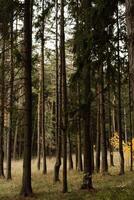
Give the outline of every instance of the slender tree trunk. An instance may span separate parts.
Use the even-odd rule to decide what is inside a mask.
[[[24,117],[25,121],[24,138],[24,145],[23,172],[22,184],[21,193],[22,196],[30,196],[32,195],[31,176],[31,148],[32,128],[32,79],[31,75],[32,69],[32,19],[31,15],[32,11],[31,3],[33,3],[29,0],[25,0],[24,7],[24,73],[25,79],[24,83],[25,99],[25,108]]]
[[[32,152],[32,156],[34,152],[34,156],[36,152],[35,153],[34,145],[36,141],[35,140],[37,129],[37,124],[38,118],[37,120],[38,116],[38,105],[35,113],[35,116],[33,124],[33,129],[32,142],[31,149],[33,153]]]
[[[12,149],[12,140],[13,124],[13,96],[14,80],[14,70],[13,55],[13,42],[14,44],[13,39],[14,41],[13,34],[13,12],[12,15],[12,19],[10,25],[11,23],[11,39],[10,37],[11,41],[11,71],[10,86],[11,87],[10,90],[10,106],[9,121],[9,130],[7,136],[7,177],[5,178],[10,179],[12,178],[11,173],[11,165]]]
[[[125,139],[125,143],[129,142],[128,141],[127,132],[127,122],[126,113],[126,109],[124,107],[124,125]]]
[[[19,124],[19,120],[17,119],[16,123],[15,134],[14,139],[13,152],[13,160],[16,160],[16,150],[17,144],[18,132]]]
[[[41,90],[40,92],[41,88],[41,83],[40,85],[41,81],[40,79],[39,82],[39,87],[38,102],[38,115],[37,130],[37,169],[40,170],[41,155]]]
[[[123,145],[123,141],[122,126],[122,122],[121,118],[122,120],[121,111],[121,69],[120,54],[120,47],[119,40],[120,36],[119,29],[119,22],[118,7],[117,8],[117,28],[118,44],[118,125],[119,141],[119,145],[120,161],[120,175],[124,174],[124,160]]]
[[[80,110],[78,114],[77,125],[77,142],[78,156],[78,166],[77,167],[78,171],[83,171],[82,160],[82,149],[81,134],[81,117]],[[77,86],[78,100],[79,108],[80,106],[80,86],[78,82]]]
[[[60,123],[61,115],[61,110],[62,94],[59,99],[59,91],[61,95],[61,87],[62,89],[61,82],[61,73],[60,76],[60,86],[59,83],[59,60],[58,43],[58,0],[56,0],[56,162],[54,168],[54,182],[56,182],[60,180],[59,176],[59,172],[61,164],[61,131],[60,127],[61,127]],[[60,88],[60,92],[59,90]]]
[[[97,131],[96,146],[96,172],[98,173],[100,170],[100,135],[101,137],[100,128],[100,92],[99,85],[98,83],[97,92],[97,98],[98,96],[97,101]]]
[[[75,165],[77,171],[78,165],[78,148],[77,141],[76,141],[75,154]]]
[[[116,100],[115,95],[114,95],[112,103],[113,104],[112,115],[112,131],[114,134],[117,130],[117,125],[116,112]]]
[[[69,152],[69,158],[68,156],[69,162],[69,170],[72,170],[73,169],[73,165],[72,152],[72,143],[70,135],[70,133],[68,133],[68,138]]]
[[[129,70],[129,98],[130,114],[130,127],[131,139],[130,137],[131,143],[131,151],[130,149],[131,157],[131,165],[130,169],[132,172],[133,168],[133,163],[132,152],[133,154],[132,149],[132,126],[131,117],[132,119],[131,114],[131,101],[130,86],[131,84],[132,90],[132,98],[134,101],[134,16],[133,12],[134,8],[134,1],[132,0],[126,0],[126,11],[127,25],[128,41],[128,47],[129,63],[129,67],[130,65]]]
[[[105,108],[104,93],[104,75],[103,66],[101,66],[100,73],[101,81],[101,85],[100,100],[100,121],[101,137],[101,143],[102,159],[102,174],[104,174],[108,172],[108,168],[107,155],[107,140],[106,136],[105,123]]]
[[[61,61],[62,77],[62,125],[63,143],[63,191],[64,193],[68,191],[67,182],[67,96],[66,79],[66,71],[65,54],[65,37],[64,28],[65,24],[64,13],[65,0],[61,0],[61,14],[60,31],[61,31],[60,36],[60,57]]]
[[[41,114],[42,120],[41,118],[42,123],[41,124],[42,140],[42,145],[43,149],[42,147],[43,153],[43,174],[46,174],[47,172],[46,157],[46,151],[45,142],[46,144],[45,139],[45,105],[44,90],[44,20],[45,22],[44,15],[44,0],[42,0],[42,27],[41,42],[41,108],[42,116]]]
[[[132,110],[131,106],[132,108],[131,95],[131,88],[130,75],[129,78],[129,119],[130,133],[130,171],[133,171],[133,133],[132,130],[133,132],[132,127]]]
[[[127,25],[128,41],[128,48],[129,62],[130,70],[129,68],[130,79],[132,90],[132,95],[134,101],[134,41],[133,43],[134,39],[134,16],[133,12],[134,8],[134,1],[132,0],[125,0],[126,4],[126,17]]]
[[[1,79],[2,83],[0,84],[2,84],[1,93],[1,117],[0,132],[0,177],[4,177],[4,149],[3,151],[4,145],[3,139],[4,135],[4,112],[5,96],[5,71],[4,67],[5,61],[5,38],[3,38],[3,44],[2,53],[3,51],[2,58],[2,72],[1,77],[2,81]]]
[[[108,94],[109,106],[109,144],[110,158],[110,166],[114,166],[113,153],[113,148],[111,144],[111,141],[110,141],[112,137],[112,127],[111,129],[112,125],[111,108],[111,97],[110,84],[109,86]]]

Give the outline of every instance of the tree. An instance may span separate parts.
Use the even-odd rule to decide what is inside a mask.
[[[127,26],[128,42],[128,47],[129,61],[130,71],[131,83],[133,91],[134,91],[133,87],[134,89],[134,43],[133,45],[134,37],[134,16],[133,14],[134,4],[133,0],[127,0],[125,1],[126,3],[126,16]],[[133,94],[133,99],[134,97],[134,92]]]
[[[24,83],[25,99],[25,108],[24,117],[25,121],[24,138],[24,149],[23,168],[23,175],[22,182],[21,195],[24,196],[30,196],[32,195],[31,176],[31,148],[32,128],[32,79],[31,75],[32,67],[32,14],[31,16],[32,10],[32,1],[28,0],[25,0],[24,7],[24,73],[25,79]]]
[[[13,125],[13,97],[14,81],[14,66],[13,49],[14,45],[13,28],[13,4],[12,7],[12,15],[10,24],[11,30],[10,36],[11,44],[10,43],[11,47],[11,69],[10,86],[11,87],[10,90],[10,105],[9,122],[9,129],[7,137],[7,177],[5,178],[10,179],[11,179],[11,165],[12,149],[12,141]]]
[[[62,79],[62,100],[61,105],[62,103],[62,123],[60,128],[62,129],[63,139],[63,191],[64,193],[67,192],[68,188],[67,187],[67,96],[66,79],[66,71],[65,54],[65,34],[64,29],[65,25],[64,12],[64,8],[65,4],[64,0],[61,0],[61,5],[60,28],[60,63]]]
[[[42,147],[43,153],[43,174],[46,174],[47,173],[46,158],[46,154],[45,139],[45,105],[44,90],[44,25],[45,21],[44,8],[44,0],[42,2],[42,20],[41,35],[41,113],[42,111],[41,118],[41,125],[42,141],[42,145],[43,149]]]
[[[55,4],[56,10],[56,17],[55,15],[56,21],[56,40],[55,38],[56,46],[55,44],[56,48],[56,162],[54,168],[54,182],[56,182],[60,180],[59,177],[59,172],[61,164],[61,128],[60,130],[61,124],[60,125],[61,120],[60,120],[61,118],[61,109],[62,95],[59,99],[59,91],[60,93],[61,94],[60,89],[61,91],[61,84],[58,83],[61,82],[61,78],[60,77],[60,82],[59,79],[59,59],[58,42],[58,0],[56,0],[56,6]],[[60,76],[61,77],[61,73]]]
[[[118,59],[117,57],[118,61],[118,124],[119,140],[119,145],[120,161],[120,175],[124,174],[124,160],[123,145],[123,138],[122,129],[122,125],[121,118],[122,120],[121,113],[121,68],[120,53],[120,47],[119,38],[120,40],[119,20],[118,5],[117,6],[117,32],[118,42],[117,40],[118,46],[117,44],[118,48],[117,46]]]
[[[91,124],[91,48],[90,50],[91,44],[88,42],[92,40],[88,40],[88,35],[91,30],[91,17],[90,13],[91,9],[91,2],[87,0],[84,0],[82,3],[82,13],[83,17],[82,20],[83,26],[82,33],[83,39],[82,37],[83,47],[83,74],[84,94],[84,99],[85,107],[83,115],[84,115],[83,120],[84,118],[84,173],[83,182],[81,188],[90,190],[93,186],[92,185],[92,149],[91,144],[92,146]]]
[[[134,101],[134,41],[133,43],[134,39],[134,16],[133,14],[134,4],[133,0],[125,0],[126,4],[126,18],[127,26],[128,42],[128,53],[129,69],[129,100],[130,112],[129,110],[130,114],[130,125],[131,141],[131,165],[130,169],[132,172],[133,167],[132,152],[132,130],[131,113],[131,87],[132,89],[132,98]]]

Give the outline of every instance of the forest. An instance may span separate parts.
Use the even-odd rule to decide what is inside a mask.
[[[134,0],[0,0],[0,200],[75,200],[134,200],[134,82]]]

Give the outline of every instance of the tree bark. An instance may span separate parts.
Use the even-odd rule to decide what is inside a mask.
[[[118,55],[118,125],[119,141],[119,146],[120,162],[120,172],[119,174],[121,175],[125,173],[124,170],[124,160],[123,145],[123,141],[122,126],[122,122],[121,118],[122,120],[121,111],[121,69],[120,54],[120,42],[119,44],[120,35],[119,30],[120,32],[119,27],[119,20],[118,5],[117,8],[117,29],[118,45],[117,43],[118,47],[117,46],[118,50],[118,53],[117,51]]]
[[[113,153],[113,148],[111,144],[111,141],[110,141],[112,137],[112,124],[111,109],[111,97],[110,84],[109,85],[108,95],[109,105],[109,145],[110,159],[110,166],[114,166]]]
[[[73,169],[73,165],[72,152],[72,143],[70,135],[70,133],[68,133],[68,138],[69,152],[68,158],[69,160],[69,170],[72,170]]]
[[[97,101],[97,131],[96,146],[96,172],[98,173],[100,170],[100,139],[101,135],[100,130],[100,92],[99,85],[98,83],[97,92],[97,98],[98,96]]]
[[[126,16],[127,26],[128,42],[128,52],[129,68],[129,92],[130,90],[130,84],[132,88],[132,98],[134,101],[134,16],[133,12],[134,8],[134,1],[132,0],[127,0],[125,1],[126,3]],[[130,170],[134,169],[133,168],[132,153],[132,132],[131,115],[131,111],[130,112],[130,125],[131,141],[131,165]],[[131,98],[131,97],[130,93],[129,96],[129,102]],[[130,101],[129,103],[131,103]],[[130,109],[131,110],[131,107]]]
[[[61,83],[61,71],[60,74],[60,81],[59,80],[59,59],[58,42],[58,0],[56,0],[56,45],[55,43],[56,47],[56,162],[54,168],[54,182],[56,182],[60,180],[59,176],[59,172],[61,164],[61,128],[60,130],[61,124],[60,126],[61,118],[61,104],[62,100],[61,89],[62,88]],[[60,99],[59,96],[59,91],[60,93]],[[60,83],[59,85],[59,81]]]
[[[3,140],[4,134],[4,112],[5,96],[5,71],[4,67],[5,59],[5,38],[3,38],[3,43],[2,52],[3,50],[2,59],[2,70],[1,74],[2,72],[1,80],[2,78],[1,82],[2,81],[1,85],[2,83],[1,94],[1,117],[0,132],[0,177],[4,177],[4,152],[3,148],[4,144]]]
[[[41,41],[41,111],[42,113],[41,118],[42,116],[41,122],[42,120],[41,125],[42,138],[42,142],[43,158],[43,174],[46,174],[47,172],[46,157],[46,151],[45,142],[46,144],[45,137],[45,105],[44,90],[44,20],[45,22],[44,15],[44,0],[42,0],[42,26]]]
[[[105,105],[104,101],[105,103],[104,98],[104,74],[103,67],[102,65],[100,69],[101,85],[100,100],[100,121],[101,137],[101,143],[102,159],[102,174],[104,174],[108,172],[108,168],[107,155],[107,140],[106,136],[105,123]]]
[[[14,71],[13,50],[14,41],[13,34],[13,10],[12,13],[12,17],[10,25],[11,27],[11,71],[10,86],[11,87],[10,90],[10,104],[9,102],[10,106],[9,119],[9,130],[7,136],[7,177],[5,178],[10,179],[12,178],[11,173],[11,165],[12,149],[12,140],[13,124],[13,97],[14,81]]]
[[[77,166],[78,171],[83,171],[82,158],[82,149],[81,134],[81,115],[79,110],[78,114],[77,125],[77,152],[78,156],[77,163],[78,161]],[[78,82],[77,86],[78,100],[78,104],[80,109],[80,86]]]
[[[125,0],[126,4],[126,16],[127,26],[128,42],[128,48],[129,62],[130,70],[129,68],[130,80],[132,88],[132,93],[133,99],[134,101],[134,16],[133,12],[134,8],[134,1],[132,0]]]
[[[31,15],[32,11],[32,2],[29,0],[25,0],[24,7],[24,75],[25,79],[24,81],[25,101],[25,105],[24,118],[25,122],[24,135],[24,144],[23,171],[22,185],[21,192],[20,194],[23,196],[30,196],[32,195],[31,176],[31,148],[32,128],[32,79],[31,75],[32,69],[32,19]]]
[[[65,54],[65,35],[64,28],[65,24],[64,13],[65,0],[61,0],[61,14],[60,31],[60,54],[62,74],[62,126],[63,142],[63,191],[64,193],[68,191],[67,184],[67,96],[66,79],[66,71]]]

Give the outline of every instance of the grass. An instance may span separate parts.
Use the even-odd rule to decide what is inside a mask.
[[[127,171],[125,175],[121,176],[117,175],[119,170],[118,167],[110,168],[110,175],[103,176],[100,174],[93,174],[93,182],[95,190],[91,191],[92,192],[84,191],[80,190],[82,179],[83,174],[73,171],[68,172],[68,187],[69,191],[66,195],[62,193],[62,183],[53,184],[53,174],[52,172],[54,163],[54,159],[49,159],[48,162],[49,167],[48,171],[48,175],[45,176],[40,172],[36,170],[36,160],[32,160],[32,184],[34,193],[34,197],[30,198],[27,198],[27,200],[134,200],[134,173]],[[19,196],[21,186],[22,166],[22,160],[17,162],[13,162],[13,167],[12,171],[13,175],[13,181],[7,181],[3,179],[0,179],[0,200],[23,200],[23,198]]]

